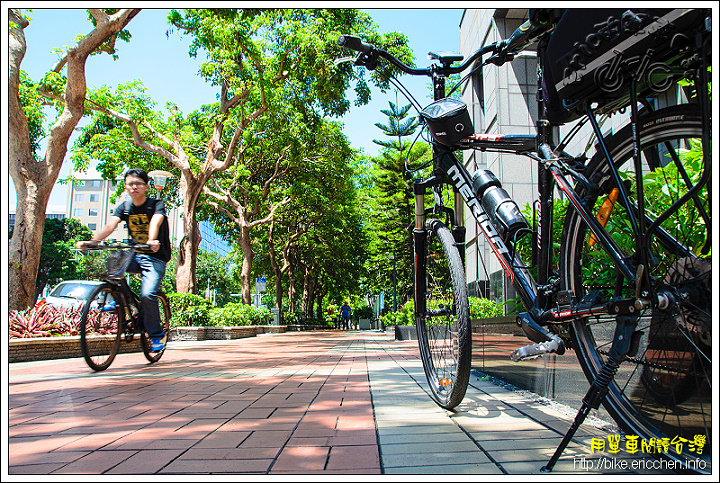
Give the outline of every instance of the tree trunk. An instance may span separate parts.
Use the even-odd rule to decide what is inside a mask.
[[[9,155],[8,166],[17,194],[15,225],[8,256],[9,267],[8,276],[9,293],[8,310],[24,310],[34,301],[37,272],[39,264],[47,203],[65,157],[70,136],[84,113],[86,89],[85,64],[88,56],[109,38],[120,32],[140,10],[136,9],[122,10],[109,16],[96,9],[90,10],[98,25],[73,47],[69,48],[64,61],[55,66],[57,72],[67,65],[67,80],[62,111],[48,133],[45,159],[36,160],[29,137],[29,129],[19,96],[19,78],[20,66],[26,50],[24,30],[29,24],[16,9],[10,9],[8,18],[16,25],[10,29],[9,42],[8,111]]]
[[[17,202],[15,224],[8,255],[9,261],[8,281],[9,279],[8,304],[9,310],[23,310],[35,303],[35,289],[44,229],[46,207],[56,176],[52,181],[47,180],[36,186],[31,180],[39,179],[34,176],[27,176],[27,184],[16,181]],[[22,169],[22,173],[28,173],[37,163],[32,159],[29,165],[22,163],[31,169]]]
[[[179,189],[183,196],[183,217],[184,237],[180,243],[177,263],[176,282],[176,289],[178,293],[187,293],[198,294],[196,273],[197,267],[197,253],[202,239],[197,220],[197,201],[202,191],[203,184],[191,177],[182,176]]]
[[[288,302],[290,312],[295,312],[296,287],[295,269],[291,261],[291,265],[288,271]]]
[[[250,305],[252,302],[251,292],[252,274],[252,265],[254,257],[254,253],[252,249],[252,245],[250,237],[250,230],[246,225],[241,228],[240,244],[243,257],[241,268],[241,291],[243,304]]]

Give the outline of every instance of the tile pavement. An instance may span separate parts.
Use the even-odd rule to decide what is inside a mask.
[[[332,332],[277,333],[250,339],[172,343],[160,363],[148,365],[141,354],[120,354],[109,369],[99,374],[89,370],[82,359],[73,359],[9,364],[8,419],[8,475],[229,474],[279,475],[320,474],[376,475],[385,474],[537,474],[553,452],[569,422],[569,417],[546,405],[474,377],[464,402],[453,413],[439,408],[430,400],[415,341],[398,342],[382,332]],[[589,474],[578,462],[610,456],[590,452],[591,437],[606,438],[607,433],[584,425],[556,467],[556,474]]]

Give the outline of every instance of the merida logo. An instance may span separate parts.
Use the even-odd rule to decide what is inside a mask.
[[[505,254],[509,257],[509,251],[502,241],[496,230],[481,207],[479,201],[472,190],[462,176],[459,170],[456,166],[452,166],[447,173],[455,183],[456,187],[480,225],[486,237],[491,244],[494,251]],[[506,273],[512,277],[511,272],[507,266],[503,263]],[[499,258],[501,263],[505,261],[500,256]]]

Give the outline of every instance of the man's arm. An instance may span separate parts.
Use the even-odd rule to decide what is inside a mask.
[[[86,241],[80,241],[75,244],[78,249],[82,249],[91,246],[97,245],[100,241],[105,239],[112,233],[114,232],[121,220],[118,216],[111,215],[109,220],[106,225],[102,228],[92,240]]]
[[[155,213],[150,220],[147,243],[150,247],[153,252],[157,252],[160,248],[160,242],[158,238],[160,232],[160,228],[165,217],[166,216],[160,213]]]

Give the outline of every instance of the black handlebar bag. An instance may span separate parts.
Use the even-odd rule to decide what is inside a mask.
[[[626,9],[567,9],[561,16],[545,48],[542,67],[543,77],[543,91],[548,119],[554,123],[566,122],[578,116],[588,100],[612,110],[628,104],[631,80],[636,78],[638,94],[651,97],[666,90],[698,65],[699,57],[694,34],[704,28],[705,9]]]

